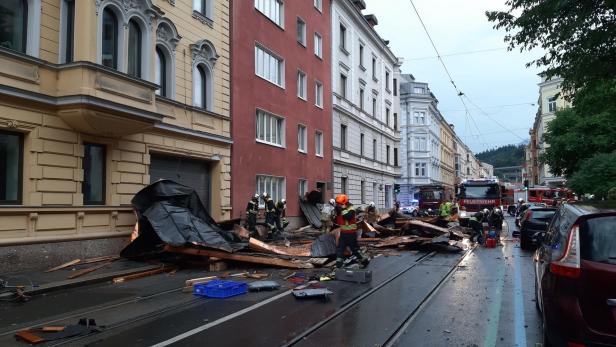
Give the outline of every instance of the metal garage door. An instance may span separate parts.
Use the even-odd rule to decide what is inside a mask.
[[[170,179],[182,184],[192,187],[196,191],[208,212],[210,211],[210,167],[208,163],[204,161],[175,156],[152,154],[150,168],[150,182],[154,182],[162,178],[166,179]]]

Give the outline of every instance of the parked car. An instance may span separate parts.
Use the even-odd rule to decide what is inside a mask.
[[[562,205],[555,214],[535,254],[535,290],[537,306],[543,315],[544,346],[597,346],[616,345],[616,202],[607,203],[578,203]]]
[[[525,211],[532,206],[547,207],[547,205],[543,203],[536,203],[533,202],[529,203],[525,203],[521,206],[520,206],[516,212],[515,223],[515,224],[519,229],[520,225],[520,220]]]
[[[531,206],[525,211],[520,220],[520,247],[523,249],[529,249],[536,244],[538,236],[546,231],[549,224],[557,209],[552,207]]]

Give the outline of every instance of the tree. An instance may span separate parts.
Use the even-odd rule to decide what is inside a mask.
[[[609,153],[601,153],[583,161],[580,166],[579,170],[569,178],[568,185],[580,195],[585,194],[593,194],[597,198],[607,197],[610,190],[616,187],[616,151]]]
[[[567,91],[575,91],[616,76],[616,0],[508,0],[504,3],[510,8],[506,11],[487,11],[486,15],[491,22],[495,22],[494,28],[506,30],[505,42],[509,43],[509,51],[517,47],[522,51],[541,47],[546,51],[545,55],[527,64],[543,68],[548,78],[559,76],[564,77],[563,88]]]
[[[592,156],[597,153],[609,153],[616,150],[616,78],[591,87],[580,90],[575,100],[574,107],[557,112],[555,118],[548,124],[547,131],[543,139],[550,145],[541,159],[550,166],[550,170],[555,174],[569,176],[579,169],[581,161]]]

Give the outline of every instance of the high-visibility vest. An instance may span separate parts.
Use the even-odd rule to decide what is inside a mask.
[[[351,212],[351,208],[345,208],[336,218],[336,224],[340,225],[341,232],[346,233],[352,233],[356,232],[358,228],[356,222],[356,218],[354,217],[347,221],[344,217],[347,213]]]

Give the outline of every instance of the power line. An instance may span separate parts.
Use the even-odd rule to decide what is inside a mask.
[[[443,67],[448,77],[450,82],[454,88],[460,100],[464,107],[466,114],[471,120],[473,124],[477,129],[479,136],[482,136],[478,126],[471,114],[463,98],[462,97],[464,94],[458,87],[455,83],[453,78],[451,74],[445,64],[440,53],[437,48],[434,42],[415,5],[414,4],[413,0],[409,0],[423,28],[433,48],[437,55],[439,61]]]
[[[502,47],[500,48],[496,48],[477,50],[470,51],[466,51],[451,53],[442,55],[441,57],[450,57],[455,56],[466,55],[482,53],[496,51],[506,51],[507,49],[506,47]],[[439,58],[439,56],[427,56],[423,57],[419,57],[415,58],[405,59],[407,61],[413,61],[426,60],[430,59]]]
[[[521,106],[526,106],[533,107],[537,106],[535,102],[525,102],[525,103],[505,104],[498,105],[484,106],[483,109],[500,108],[512,107]],[[441,110],[441,112],[457,112],[466,111],[463,109],[451,109],[447,110]],[[479,109],[477,108],[470,108],[473,109]]]
[[[516,134],[508,128],[503,125],[486,112],[472,101],[467,95],[463,95],[469,102],[469,103],[475,107],[486,116],[495,123],[508,132],[512,134],[522,140],[526,140],[526,139]]]

